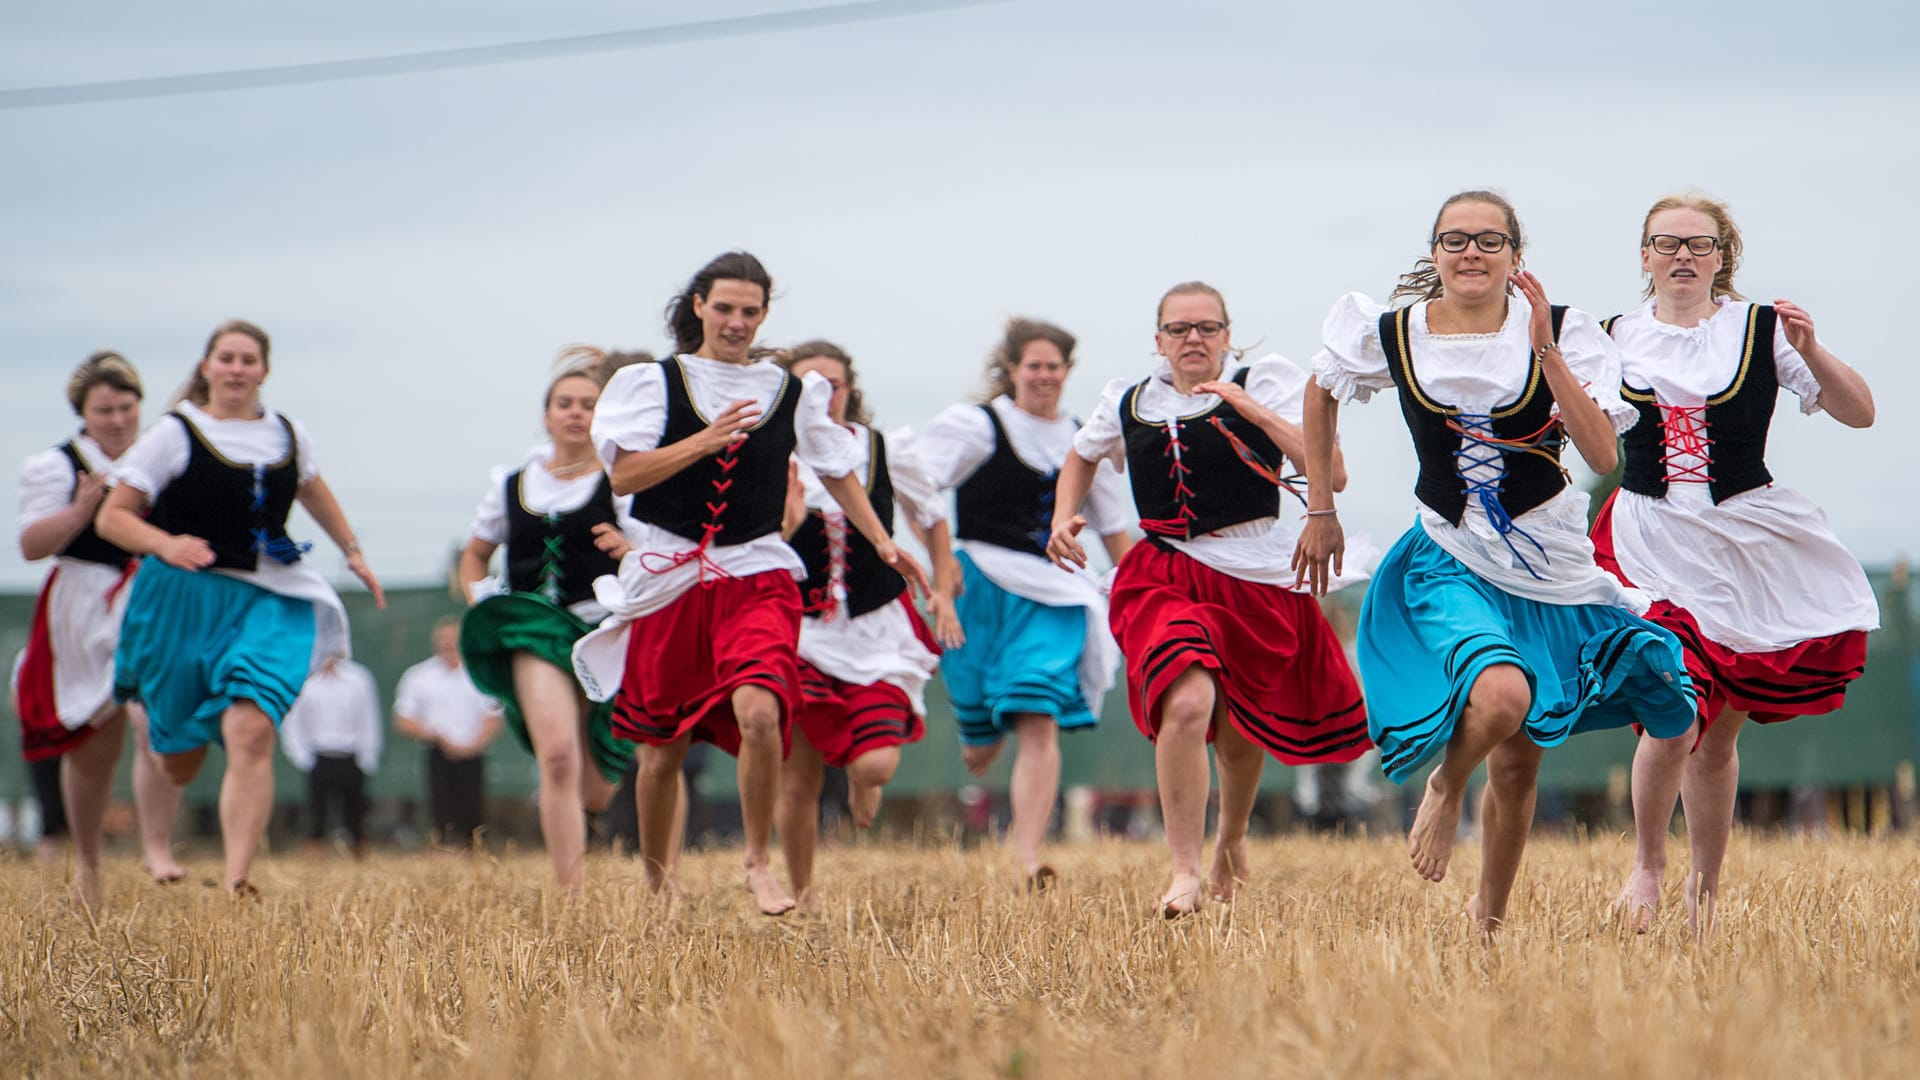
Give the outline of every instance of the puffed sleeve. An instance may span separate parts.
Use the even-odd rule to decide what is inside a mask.
[[[1385,354],[1379,339],[1379,319],[1389,309],[1354,291],[1341,297],[1332,307],[1323,325],[1321,350],[1311,361],[1316,381],[1338,401],[1365,403],[1377,391],[1393,386]]]
[[[1620,397],[1621,365],[1615,344],[1596,319],[1582,310],[1569,307],[1564,318],[1559,341],[1561,353],[1571,372],[1583,385],[1591,399],[1605,412],[1617,434],[1632,428],[1639,418],[1639,411]]]
[[[123,483],[144,493],[150,501],[157,497],[172,481],[184,473],[189,463],[190,449],[184,421],[174,415],[167,415],[143,432],[130,449],[115,461],[110,471],[114,484]]]
[[[1093,484],[1083,511],[1090,528],[1104,536],[1123,534],[1131,530],[1137,521],[1127,480],[1111,460],[1103,460],[1096,469]]]
[[[1779,385],[1796,395],[1803,416],[1821,411],[1820,397],[1822,389],[1817,378],[1806,362],[1802,354],[1789,342],[1783,329],[1777,326],[1774,336],[1774,362]]]
[[[1125,470],[1125,442],[1119,414],[1120,405],[1128,388],[1134,384],[1124,378],[1108,381],[1103,389],[1098,403],[1086,422],[1076,432],[1073,443],[1073,451],[1086,461],[1111,463],[1115,469]]]
[[[298,472],[298,484],[304,487],[320,475],[320,469],[314,453],[313,442],[309,429],[300,420],[288,417],[293,432]]]
[[[920,451],[919,440],[911,428],[901,427],[884,434],[890,481],[899,505],[911,520],[922,528],[930,529],[946,519],[940,490],[929,476]]]
[[[634,364],[620,369],[612,376],[598,399],[591,428],[592,441],[599,458],[611,469],[620,451],[643,452],[658,448],[665,433],[667,416],[665,370],[658,364]]]
[[[1309,379],[1308,373],[1280,354],[1271,354],[1250,364],[1246,383],[1249,396],[1291,424],[1300,425],[1303,421],[1305,394]]]
[[[834,390],[830,382],[817,371],[808,371],[801,379],[801,394],[795,416],[796,456],[823,477],[838,478],[851,474],[860,463],[863,446],[848,427],[833,420],[830,409]]]
[[[77,479],[72,464],[60,450],[48,450],[31,455],[22,462],[20,476],[19,517],[22,530],[64,510],[69,505]]]
[[[930,479],[940,491],[950,490],[963,482],[991,457],[994,447],[993,427],[982,407],[975,404],[963,403],[951,406],[936,416],[921,438],[920,453]]]
[[[478,505],[470,531],[471,538],[497,545],[504,544],[507,538],[504,487],[510,470],[504,466],[497,466],[489,471],[489,483]]]

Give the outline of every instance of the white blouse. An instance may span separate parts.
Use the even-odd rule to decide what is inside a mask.
[[[1623,571],[1638,587],[1688,610],[1709,639],[1736,652],[1772,652],[1812,639],[1852,630],[1873,630],[1880,624],[1877,600],[1859,564],[1833,534],[1821,509],[1798,492],[1776,484],[1754,489],[1715,505],[1708,484],[1674,478],[1707,464],[1697,456],[1676,454],[1669,462],[1669,488],[1664,499],[1619,491],[1612,516],[1614,551]],[[1616,321],[1613,330],[1627,384],[1652,390],[1663,405],[1697,406],[1731,386],[1743,351],[1749,302],[1723,301],[1713,316],[1691,328],[1659,322],[1652,302]],[[1776,329],[1773,360],[1780,385],[1798,396],[1803,414],[1819,410],[1820,384],[1798,351]]]
[[[634,549],[623,559],[618,574],[600,577],[595,584],[596,599],[610,614],[607,623],[575,645],[575,670],[592,698],[607,701],[617,690],[624,665],[625,623],[664,608],[714,572],[738,578],[783,569],[797,580],[805,576],[804,565],[777,531],[741,544],[708,546],[702,558],[684,558],[701,547],[698,542],[637,520],[627,530]],[[635,364],[616,372],[598,398],[591,433],[597,451],[610,470],[621,452],[646,452],[660,447],[667,425],[666,369],[658,364]],[[693,404],[705,418],[717,417],[737,400],[753,400],[765,414],[777,397],[788,373],[768,360],[736,364],[683,354],[678,356]],[[831,384],[816,371],[801,376],[801,389],[794,416],[796,442],[795,457],[823,476],[849,476],[864,449],[853,433],[830,417]]]
[[[70,505],[78,477],[72,463],[60,448],[55,447],[32,454],[23,460],[20,471],[19,517],[21,531],[63,511]],[[110,475],[114,462],[94,440],[84,434],[77,434],[72,438],[82,458],[94,472]]]
[[[598,489],[603,474],[598,470],[564,479],[553,476],[545,465],[554,452],[550,443],[532,448],[521,466],[520,501],[530,514],[569,514],[584,507]],[[501,545],[507,542],[506,481],[515,468],[497,465],[489,473],[489,484],[477,508],[469,536],[490,544]],[[609,611],[595,599],[589,597],[569,606],[569,611],[586,622],[597,623],[606,617]],[[508,591],[507,581],[497,575],[484,578],[470,586],[474,602]],[[631,496],[614,497],[615,521],[624,534],[631,535],[639,524],[630,517]]]
[[[240,465],[273,464],[282,461],[289,451],[287,429],[291,427],[299,487],[304,487],[320,476],[309,433],[300,421],[289,418],[289,425],[282,425],[280,414],[267,407],[257,419],[217,419],[193,404],[184,402],[176,407],[223,458]],[[316,629],[312,668],[316,669],[329,657],[349,658],[350,646],[344,609],[335,590],[323,580],[310,554],[289,565],[263,556],[253,570],[220,568],[212,571],[240,579],[267,590],[313,604]],[[191,437],[177,419],[165,415],[145,431],[111,469],[112,483],[128,485],[144,493],[151,503],[189,467]]]
[[[1253,520],[1190,539],[1156,538],[1207,566],[1243,580],[1292,589],[1297,577],[1291,565],[1304,508],[1283,491],[1280,516]],[[1248,364],[1228,357],[1217,380],[1230,381],[1245,367],[1248,395],[1289,423],[1301,425],[1308,375],[1286,358],[1274,353]],[[1093,414],[1074,440],[1074,451],[1084,459],[1106,464],[1124,473],[1127,456],[1120,410],[1124,396],[1137,382],[1121,379],[1109,381]],[[1212,410],[1221,399],[1213,393],[1183,394],[1174,387],[1170,366],[1162,360],[1133,402],[1140,419],[1154,423],[1195,416]],[[1333,588],[1365,580],[1373,561],[1371,545],[1356,536],[1355,543],[1364,547],[1348,551],[1344,574],[1334,580]]]
[[[1517,532],[1502,536],[1477,499],[1468,499],[1460,526],[1455,526],[1429,507],[1419,504],[1419,522],[1430,538],[1478,575],[1507,593],[1547,603],[1570,605],[1604,603],[1644,613],[1652,598],[1626,589],[1597,566],[1586,531],[1588,495],[1570,484],[1552,499],[1512,520]],[[1412,305],[1408,319],[1409,346],[1420,389],[1434,402],[1468,413],[1489,413],[1512,402],[1523,393],[1531,372],[1530,304],[1515,296],[1500,330],[1484,334],[1433,334],[1427,326],[1425,300]],[[1317,381],[1339,401],[1366,402],[1374,392],[1394,386],[1379,335],[1379,318],[1390,309],[1352,292],[1335,303],[1323,327],[1323,349],[1312,361]],[[1638,412],[1619,395],[1620,368],[1612,343],[1594,318],[1579,309],[1567,310],[1559,341],[1563,359],[1619,433],[1638,420]],[[1503,477],[1504,462],[1470,465],[1461,475],[1478,483]],[[1477,441],[1463,435],[1462,448],[1474,448]]]

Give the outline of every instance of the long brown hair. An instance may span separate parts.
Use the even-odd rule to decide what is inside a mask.
[[[799,363],[809,359],[822,358],[840,362],[846,371],[846,421],[869,426],[872,421],[859,386],[854,361],[850,354],[834,343],[821,339],[814,339],[779,351],[775,356],[775,362],[784,369],[790,371]]]
[[[76,415],[82,415],[87,398],[93,388],[100,386],[131,393],[138,399],[144,398],[141,381],[136,369],[119,353],[109,350],[103,350],[93,354],[75,369],[70,378],[67,389],[67,397]]]
[[[1074,336],[1062,328],[1042,321],[1021,317],[1008,320],[1001,340],[994,348],[987,363],[988,389],[984,399],[990,400],[1002,395],[1013,397],[1014,391],[1011,373],[1019,365],[1024,348],[1036,341],[1049,341],[1059,349],[1065,366],[1070,370],[1074,363],[1073,352],[1077,342]]]
[[[199,367],[210,356],[219,339],[227,334],[236,333],[249,337],[260,347],[263,369],[270,369],[270,339],[266,332],[257,325],[243,319],[231,319],[217,326],[209,336],[200,358],[188,380],[175,394],[171,404],[175,405],[185,402],[204,407],[210,402],[210,387]]]
[[[683,289],[670,300],[665,309],[668,331],[674,336],[676,353],[695,354],[704,343],[704,327],[694,308],[695,297],[703,302],[710,296],[714,283],[720,280],[736,280],[760,286],[763,292],[763,306],[771,306],[773,283],[769,273],[756,257],[744,251],[733,251],[716,257],[698,271]]]
[[[1712,297],[1725,296],[1734,300],[1747,299],[1734,288],[1734,276],[1741,260],[1743,250],[1741,236],[1725,203],[1699,192],[1684,192],[1665,196],[1654,203],[1645,216],[1641,232],[1641,246],[1648,245],[1651,219],[1659,213],[1671,209],[1693,209],[1714,220],[1723,264],[1710,283]],[[1656,292],[1650,278],[1643,291],[1643,298],[1652,299]]]
[[[1429,254],[1420,258],[1409,272],[1403,274],[1388,301],[1396,306],[1403,297],[1411,302],[1438,299],[1443,293],[1443,286],[1431,253],[1440,221],[1447,209],[1457,204],[1471,202],[1491,205],[1502,212],[1517,261],[1524,246],[1524,237],[1516,211],[1505,197],[1489,190],[1469,190],[1454,194],[1442,204],[1429,231]],[[1506,287],[1509,294],[1514,290],[1510,284]]]

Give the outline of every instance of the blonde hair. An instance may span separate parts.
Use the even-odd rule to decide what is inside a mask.
[[[1222,321],[1231,324],[1231,320],[1224,296],[1214,287],[1204,282],[1195,280],[1174,285],[1164,293],[1156,309],[1156,330],[1163,315],[1166,303],[1176,296],[1189,295],[1205,295],[1214,298],[1220,307]]]
[[[1502,212],[1517,261],[1524,246],[1523,234],[1515,209],[1505,197],[1490,190],[1469,190],[1454,194],[1442,204],[1429,231],[1429,249],[1437,235],[1440,221],[1448,208],[1461,203],[1479,203],[1495,207]],[[1439,299],[1443,293],[1443,286],[1433,259],[1430,254],[1419,259],[1411,270],[1401,276],[1399,283],[1389,297],[1390,304],[1396,304],[1403,296],[1411,301]],[[1510,283],[1506,288],[1509,295],[1513,291]]]
[[[73,371],[67,387],[67,397],[76,415],[82,415],[88,395],[95,387],[102,386],[134,394],[136,398],[143,398],[143,389],[137,370],[119,353],[109,350],[103,350],[93,354]]]
[[[188,380],[174,396],[170,404],[175,405],[185,402],[204,407],[209,403],[210,386],[198,366],[211,356],[218,339],[228,334],[237,333],[252,339],[260,348],[263,368],[270,369],[270,339],[266,332],[257,325],[243,319],[231,319],[217,326],[208,338],[201,357]]]
[[[1641,233],[1642,248],[1649,243],[1651,218],[1664,211],[1675,209],[1691,209],[1706,215],[1714,221],[1723,263],[1711,282],[1712,297],[1725,296],[1734,300],[1747,299],[1734,288],[1734,276],[1743,254],[1741,235],[1734,223],[1726,204],[1698,191],[1669,194],[1655,202],[1645,215]],[[1650,278],[1643,291],[1643,298],[1652,299],[1656,292]]]
[[[627,352],[602,349],[598,346],[576,343],[563,348],[553,364],[554,373],[543,397],[543,408],[551,404],[553,394],[560,382],[569,378],[584,377],[602,388],[620,368],[633,364],[655,362],[655,356],[644,351]]]

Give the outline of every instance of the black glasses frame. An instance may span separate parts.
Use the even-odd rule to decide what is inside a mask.
[[[1455,230],[1435,234],[1430,244],[1450,253],[1462,253],[1470,246],[1477,247],[1482,253],[1497,254],[1510,245],[1517,246],[1512,236],[1501,231],[1487,231],[1471,233]]]
[[[1217,320],[1201,320],[1190,322],[1168,322],[1157,327],[1160,332],[1176,339],[1183,339],[1193,330],[1198,329],[1203,339],[1210,339],[1218,336],[1230,326],[1228,322]]]
[[[1648,237],[1643,246],[1651,247],[1655,252],[1664,255],[1677,254],[1683,245],[1695,257],[1704,257],[1710,255],[1721,246],[1718,236],[1700,235],[1681,237],[1670,234],[1655,234]]]

